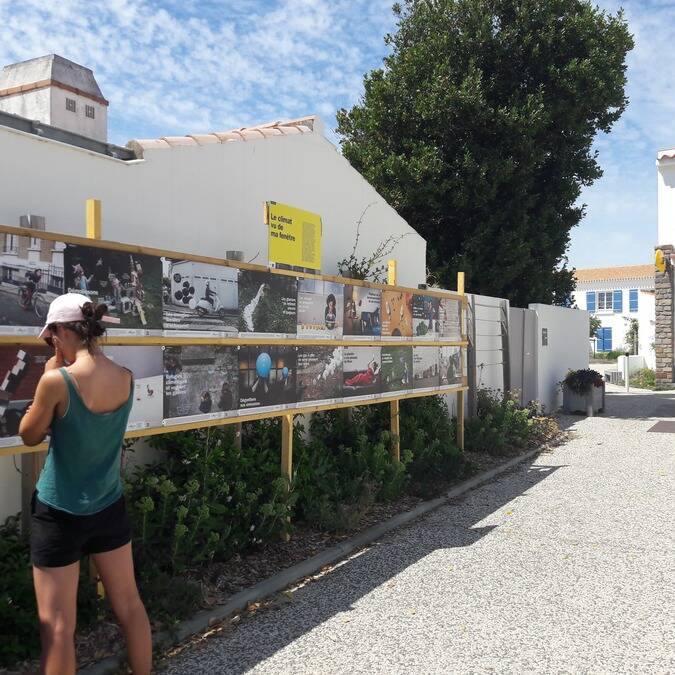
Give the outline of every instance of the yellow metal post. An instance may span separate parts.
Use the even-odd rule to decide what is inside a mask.
[[[465,393],[463,389],[457,392],[456,402],[457,408],[457,443],[459,448],[463,450],[465,445],[464,436],[465,414],[464,416],[465,398]],[[457,277],[457,292],[463,296],[465,293],[465,277],[464,272],[458,272]],[[463,297],[460,306],[460,325],[463,339],[464,331],[464,299]]]
[[[281,466],[282,475],[284,475],[290,483],[292,479],[293,441],[293,414],[284,414],[282,417],[282,443]],[[287,542],[290,537],[287,532],[284,537]]]
[[[387,281],[388,285],[397,285],[397,261],[394,259],[388,261],[387,270]]]
[[[390,401],[390,430],[392,438],[391,451],[392,457],[396,462],[400,462],[400,400]],[[397,285],[397,261],[392,259],[388,261],[387,268],[387,283],[390,285]]]
[[[392,437],[391,453],[393,458],[396,462],[400,461],[400,400],[395,400],[390,403],[390,429]]]
[[[90,239],[102,239],[101,218],[101,201],[97,199],[87,199],[86,204],[86,237]]]
[[[101,200],[91,198],[86,200],[86,237],[89,239],[102,239],[101,214]],[[89,570],[90,580],[96,584],[99,597],[105,597],[105,590],[99,576],[94,560],[91,556],[89,559]]]

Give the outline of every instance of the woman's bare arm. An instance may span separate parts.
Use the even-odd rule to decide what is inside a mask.
[[[25,445],[30,446],[37,445],[43,441],[48,432],[58,405],[65,393],[65,382],[57,369],[45,370],[38,384],[33,402],[20,422],[19,433]]]

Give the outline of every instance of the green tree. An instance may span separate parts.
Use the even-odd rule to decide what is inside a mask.
[[[625,345],[627,350],[632,354],[637,354],[639,347],[639,323],[637,318],[624,319],[627,323],[627,331],[625,335]]]
[[[592,338],[596,337],[597,330],[602,326],[602,321],[596,316],[590,314],[589,325],[589,337]]]
[[[582,0],[409,0],[393,8],[398,17],[397,30],[384,38],[391,49],[382,67],[364,75],[364,97],[350,110],[339,110],[337,127],[344,155],[428,242],[427,261],[431,274],[443,285],[454,288],[457,271],[466,271],[469,290],[506,297],[521,305],[535,301],[568,304],[574,283],[566,258],[571,230],[585,213],[578,201],[581,189],[602,175],[592,143],[598,131],[608,132],[625,108],[625,58],[634,43],[621,13],[611,15]]]

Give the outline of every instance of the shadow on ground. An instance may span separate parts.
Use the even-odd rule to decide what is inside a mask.
[[[675,418],[675,391],[651,392],[644,391],[640,393],[608,392],[606,396],[606,409],[602,416],[606,418],[629,419]]]
[[[520,465],[512,472],[449,503],[452,508],[444,507],[388,536],[360,554],[350,559],[318,582],[309,584],[295,593],[293,601],[246,619],[230,632],[201,644],[203,648],[188,650],[171,662],[165,664],[165,673],[182,673],[215,672],[244,673],[267,659],[313,629],[340,613],[351,611],[360,599],[436,550],[470,546],[489,534],[496,526],[478,526],[483,520],[548,477],[561,466],[533,465],[533,459]]]
[[[597,413],[596,417],[608,419],[641,420],[675,418],[675,391],[654,392],[643,390],[639,392],[629,393],[617,391],[610,391],[606,392],[605,410],[601,413]],[[563,430],[574,430],[575,425],[587,418],[582,414],[561,414],[556,417]]]

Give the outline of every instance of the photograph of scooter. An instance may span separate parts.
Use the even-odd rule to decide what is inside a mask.
[[[238,270],[234,268],[191,261],[162,258],[163,278],[163,326],[165,331],[237,332],[239,315],[238,298]]]

